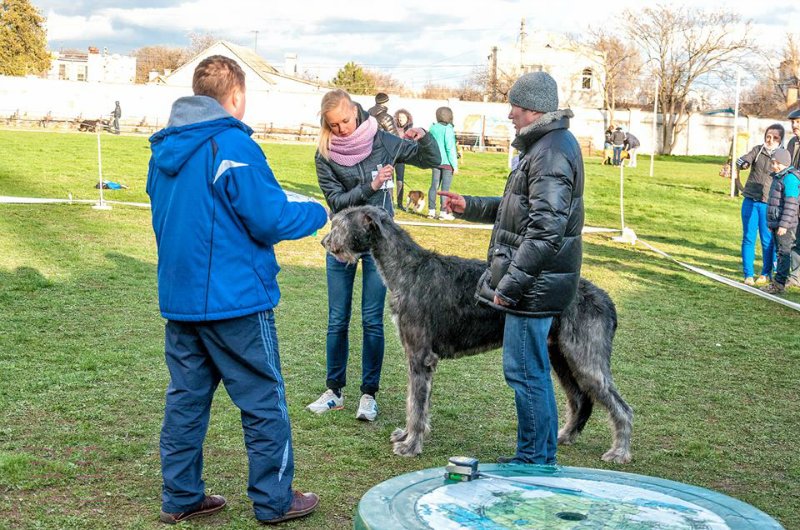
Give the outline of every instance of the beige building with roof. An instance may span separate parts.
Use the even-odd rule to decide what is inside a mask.
[[[283,73],[274,67],[251,49],[225,41],[218,41],[178,68],[168,76],[163,77],[163,83],[168,86],[174,86],[191,87],[194,69],[204,59],[213,55],[221,55],[236,60],[245,72],[248,93],[255,92],[310,93],[324,93],[329,89],[318,84]]]

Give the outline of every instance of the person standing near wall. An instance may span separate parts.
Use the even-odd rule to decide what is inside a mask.
[[[375,95],[375,105],[368,110],[369,115],[374,117],[377,121],[380,128],[385,131],[398,137],[398,132],[395,126],[395,123],[386,106],[389,100],[389,96],[382,92]]]
[[[637,137],[629,132],[628,131],[625,135],[624,149],[627,150],[629,157],[629,162],[628,166],[635,168],[637,165],[637,160],[636,155],[637,151],[640,146],[640,142]]]
[[[111,132],[118,135],[120,132],[119,120],[121,116],[121,107],[119,101],[115,101],[115,107],[111,114],[112,120],[112,126],[113,130]]]
[[[394,113],[394,120],[398,135],[402,138],[408,130],[413,128],[413,120],[411,114],[405,109],[400,109]],[[402,211],[407,210],[403,204],[404,194],[404,175],[405,163],[396,163],[395,168],[396,191],[397,205],[398,209]]]
[[[429,190],[428,203],[429,209],[427,218],[436,218],[436,194],[439,187],[443,191],[449,191],[453,178],[454,173],[458,171],[458,155],[455,134],[453,124],[453,113],[449,107],[441,107],[436,110],[436,123],[432,124],[429,132],[438,144],[442,163],[432,169],[432,175],[431,186]],[[454,220],[453,214],[444,210],[444,199],[443,196],[440,200],[440,211],[439,218],[445,220]]]
[[[621,155],[624,148],[625,138],[625,134],[620,126],[617,126],[615,130],[612,133],[611,137],[613,152],[613,165],[618,166],[621,164]]]

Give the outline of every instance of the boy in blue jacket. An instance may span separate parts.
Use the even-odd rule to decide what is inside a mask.
[[[252,499],[257,520],[270,524],[310,514],[320,502],[316,494],[293,491],[293,451],[273,313],[280,296],[276,277],[279,270],[273,248],[276,243],[308,236],[326,224],[326,209],[313,201],[287,197],[275,178],[260,147],[250,137],[253,131],[242,122],[246,106],[244,72],[234,60],[215,55],[200,62],[193,75],[193,96],[181,98],[174,102],[168,126],[150,138],[152,152],[146,190],[151,199],[153,224],[158,248],[158,286],[160,310],[166,319],[165,354],[170,376],[160,443],[163,482],[161,521],[171,524],[220,511],[227,503],[221,495],[206,495],[202,475],[203,459],[202,448],[208,424],[213,395],[220,380],[240,410],[249,460],[248,496]]]
[[[787,150],[778,147],[771,157],[772,181],[768,198],[767,219],[768,225],[776,242],[777,254],[777,263],[776,272],[771,283],[761,289],[772,294],[780,294],[784,292],[790,269],[790,256],[795,237],[798,224],[798,202],[800,194],[800,179],[791,164],[791,156]]]

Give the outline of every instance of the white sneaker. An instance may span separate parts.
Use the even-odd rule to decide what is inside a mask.
[[[443,212],[439,215],[439,219],[444,220],[446,220],[450,221],[455,220],[455,218],[451,213]]]
[[[377,415],[378,411],[377,403],[374,397],[368,394],[363,394],[361,397],[358,410],[356,416],[357,420],[370,421],[374,421]]]
[[[430,209],[428,212],[427,218],[434,219],[436,218],[436,213],[435,209]]]
[[[317,414],[322,414],[330,410],[339,410],[343,409],[343,394],[337,398],[336,394],[331,389],[327,389],[318,399],[307,406],[307,409]]]

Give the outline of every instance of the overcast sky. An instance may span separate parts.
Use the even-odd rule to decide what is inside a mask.
[[[467,76],[477,65],[485,65],[492,46],[511,46],[516,39],[521,18],[526,17],[529,35],[539,30],[579,34],[590,25],[614,28],[614,15],[626,8],[636,9],[650,2],[631,0],[567,0],[563,2],[539,0],[443,0],[405,0],[401,2],[300,0],[276,2],[248,0],[31,0],[47,18],[48,39],[51,49],[96,47],[123,54],[147,45],[188,46],[190,33],[210,34],[251,48],[257,42],[257,52],[277,66],[282,66],[284,53],[297,53],[300,71],[306,70],[328,80],[345,63],[352,60],[369,68],[388,72],[414,89],[429,82],[452,85]],[[787,31],[800,31],[800,4],[794,8],[791,2],[776,2],[695,0],[692,4],[702,8],[724,7],[753,20],[758,41],[778,46]]]

